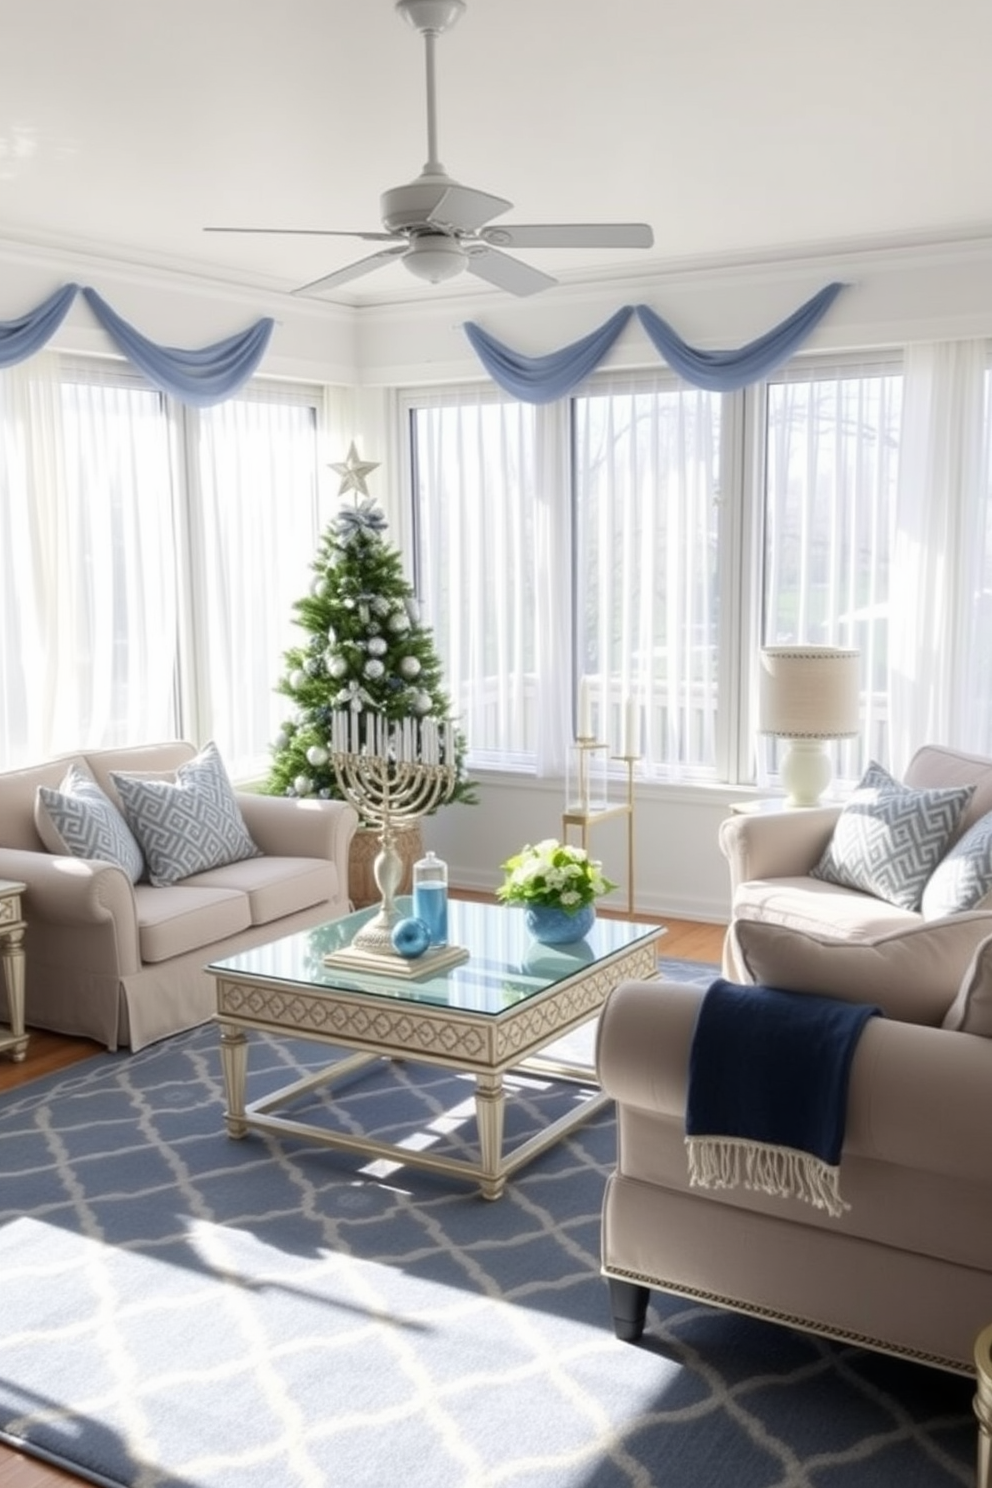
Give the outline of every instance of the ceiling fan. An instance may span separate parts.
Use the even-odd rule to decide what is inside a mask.
[[[395,0],[395,9],[424,37],[426,60],[428,159],[416,181],[385,191],[379,199],[383,230],[361,231],[275,228],[207,227],[208,232],[289,234],[311,236],[344,236],[387,245],[341,269],[299,287],[293,293],[303,295],[341,286],[399,259],[413,275],[432,284],[442,283],[465,270],[501,289],[522,297],[556,285],[554,277],[500,250],[504,248],[650,248],[654,242],[651,227],[640,223],[515,224],[493,227],[486,224],[512,207],[511,201],[463,185],[449,177],[437,154],[435,71],[435,39],[454,24],[465,11],[465,0]]]

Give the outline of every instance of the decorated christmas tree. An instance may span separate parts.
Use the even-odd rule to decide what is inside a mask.
[[[366,749],[383,738],[383,725],[451,720],[451,708],[431,630],[421,622],[414,590],[404,577],[401,556],[386,540],[387,519],[367,492],[366,477],[377,465],[359,460],[353,443],[346,463],[332,466],[342,477],[339,495],[351,493],[320,539],[309,592],[294,604],[295,620],[308,638],[286,652],[277,690],[292,701],[292,711],[274,740],[272,765],[266,788],[269,793],[335,799],[342,797],[331,759],[333,738],[340,738],[342,719],[347,721],[346,737]],[[474,785],[464,775],[465,741],[459,729],[441,729],[440,739],[453,749],[458,776],[451,800],[475,801]]]

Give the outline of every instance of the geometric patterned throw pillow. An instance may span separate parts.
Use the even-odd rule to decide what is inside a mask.
[[[946,851],[957,824],[974,791],[974,786],[946,788],[912,789],[898,782],[880,765],[872,761],[854,794],[847,800],[836,823],[832,839],[810,876],[866,892],[906,910],[918,910],[925,885]]]
[[[927,920],[977,908],[992,889],[992,811],[981,818],[970,828],[939,863],[924,889],[921,908]]]
[[[262,854],[248,832],[228,776],[216,746],[210,742],[195,758],[178,767],[174,780],[146,779],[116,771],[111,774],[128,822],[143,849],[150,883],[164,887],[197,873]]]
[[[139,880],[145,870],[141,849],[122,815],[93,778],[78,766],[71,764],[58,789],[40,785],[36,792],[34,815],[38,832],[49,852],[109,862],[121,868],[133,883]]]

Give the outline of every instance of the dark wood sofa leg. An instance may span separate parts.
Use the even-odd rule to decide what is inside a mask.
[[[610,1300],[615,1334],[620,1341],[633,1342],[639,1340],[643,1333],[650,1292],[648,1287],[622,1279],[609,1277]]]

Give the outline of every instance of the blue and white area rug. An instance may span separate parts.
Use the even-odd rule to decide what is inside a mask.
[[[974,1482],[975,1440],[971,1382],[655,1293],[642,1346],[616,1342],[599,1265],[600,1204],[616,1146],[613,1120],[605,1111],[515,1176],[502,1200],[489,1204],[462,1182],[254,1135],[236,1143],[225,1136],[217,1030],[209,1026],[133,1055],[100,1055],[69,1076],[48,1079],[6,1098],[0,1108],[0,1438],[111,1488],[730,1488],[949,1488]],[[466,1151],[474,1146],[473,1081],[419,1065],[380,1065],[345,1087],[333,1119],[396,1139]],[[327,1057],[317,1046],[256,1038],[248,1059],[252,1099]],[[581,1088],[522,1078],[507,1113],[511,1135],[535,1128],[582,1095]]]

